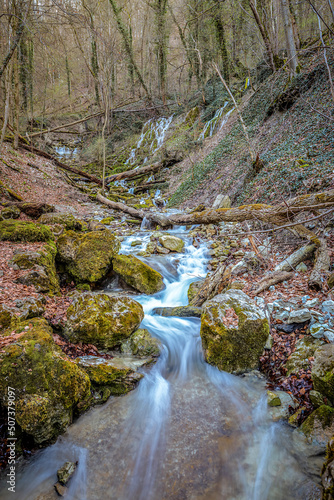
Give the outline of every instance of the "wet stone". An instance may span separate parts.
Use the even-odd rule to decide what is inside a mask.
[[[63,485],[66,485],[72,477],[76,469],[78,464],[73,462],[66,462],[57,472],[58,481]]]

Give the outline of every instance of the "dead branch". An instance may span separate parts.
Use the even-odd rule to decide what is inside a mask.
[[[15,206],[20,209],[20,211],[24,213],[30,217],[35,219],[39,218],[42,214],[46,213],[55,212],[55,207],[51,205],[45,203],[31,202],[5,202],[0,204],[3,206]]]
[[[294,272],[274,272],[273,274],[266,276],[258,283],[258,287],[254,293],[257,295],[271,286],[281,282],[289,280],[294,276]]]
[[[310,258],[313,254],[317,248],[315,244],[309,244],[305,245],[297,250],[287,258],[285,259],[279,264],[275,268],[275,272],[295,270],[295,267],[302,262]]]

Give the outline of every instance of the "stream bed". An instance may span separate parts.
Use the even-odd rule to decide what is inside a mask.
[[[227,374],[205,363],[201,348],[200,319],[192,318],[163,317],[153,314],[153,308],[188,305],[187,292],[190,283],[205,276],[208,257],[205,245],[194,248],[184,227],[172,232],[186,241],[184,253],[150,257],[143,260],[163,274],[166,287],[163,291],[153,296],[138,295],[133,298],[142,304],[145,314],[141,327],[146,328],[164,344],[161,355],[156,364],[142,369],[145,375],[136,390],[124,396],[110,399],[102,406],[93,408],[75,422],[54,445],[37,453],[33,459],[23,465],[17,479],[17,491],[15,495],[7,491],[0,492],[1,499],[46,500],[57,498],[53,490],[57,470],[67,460],[80,462],[70,485],[66,500],[254,500],[320,499],[317,483],[323,457],[308,457],[312,454],[295,437],[296,432],[283,423],[274,423],[268,414],[266,398],[265,379],[255,373],[243,377]],[[144,248],[150,237],[150,232],[140,232],[124,240],[121,253],[133,253],[134,247],[130,244],[135,240],[142,240]],[[137,245],[136,252],[142,248]]]

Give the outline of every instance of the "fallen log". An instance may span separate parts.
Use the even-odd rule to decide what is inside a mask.
[[[109,176],[105,179],[107,184],[116,181],[124,179],[131,179],[153,173],[158,171],[162,168],[165,168],[176,163],[180,161],[181,158],[177,151],[174,155],[168,156],[163,160],[159,162],[156,162],[150,165],[119,173]]]
[[[37,148],[31,145],[28,145],[20,141],[20,147],[30,152],[37,154],[54,162],[58,167],[86,178],[100,186],[102,186],[102,180],[97,177],[74,167],[71,167],[59,161],[59,160],[48,153]]]
[[[55,207],[51,205],[45,203],[23,202],[5,202],[0,205],[7,206],[15,206],[20,209],[20,211],[24,213],[30,217],[35,219],[39,218],[43,214],[48,213],[55,212]]]
[[[316,250],[314,267],[311,273],[308,283],[309,288],[317,291],[322,290],[323,286],[327,279],[327,274],[330,268],[330,257],[327,246],[326,241],[320,237],[320,247]]]
[[[140,210],[132,209],[132,216],[139,218],[146,218],[161,225],[162,227],[174,225],[216,224],[220,222],[242,222],[250,220],[273,224],[277,226],[281,226],[288,220],[292,220],[295,215],[304,211],[308,211],[311,209],[322,209],[334,206],[334,189],[322,193],[305,195],[289,200],[289,204],[283,203],[274,206],[262,204],[257,204],[245,205],[237,207],[216,209],[207,209],[200,212],[172,214],[168,216],[154,212],[145,212]],[[294,229],[299,228],[302,237],[307,238],[317,246],[321,246],[316,234],[302,226],[300,222],[296,222]],[[129,213],[127,205],[119,203],[112,208]],[[105,204],[106,198],[102,197],[100,201]]]
[[[192,300],[190,304],[192,306],[201,307],[205,301],[209,300],[215,296],[223,292],[228,288],[231,283],[231,273],[227,266],[228,265],[221,264],[216,271],[212,274],[208,274],[203,284],[200,289]]]
[[[134,188],[134,194],[153,188],[157,188],[158,186],[162,186],[166,184],[166,181],[164,180],[160,181],[154,181],[141,185],[138,186]]]
[[[284,272],[274,272],[273,274],[266,276],[258,283],[258,287],[254,293],[257,295],[271,286],[279,283],[285,281],[289,280],[294,276],[294,272],[288,272],[282,271]]]
[[[317,248],[315,244],[309,244],[305,245],[297,250],[287,258],[285,259],[275,267],[275,272],[295,270],[296,266],[302,262],[310,258],[313,254]]]

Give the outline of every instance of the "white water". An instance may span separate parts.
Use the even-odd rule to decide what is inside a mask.
[[[272,424],[268,416],[263,382],[234,376],[220,371],[204,362],[199,333],[201,320],[193,318],[166,318],[152,314],[153,307],[187,305],[187,291],[190,283],[206,275],[206,247],[193,248],[180,227],[173,232],[186,239],[185,253],[180,255],[153,256],[144,260],[164,274],[166,289],[153,296],[140,295],[136,298],[144,307],[145,317],[141,325],[162,341],[163,347],[159,361],[147,371],[137,390],[123,397],[112,398],[103,406],[91,410],[77,421],[56,444],[40,453],[27,466],[19,478],[15,497],[5,492],[0,497],[4,499],[34,500],[43,492],[48,494],[42,499],[53,500],[52,485],[56,480],[56,470],[67,460],[79,460],[79,467],[72,481],[67,500],[221,500],[306,500],[304,487],[308,480],[291,452],[291,432],[282,425]],[[131,241],[143,239],[143,248],[149,240],[149,233],[140,233],[126,239],[122,245],[122,253],[132,253]]]
[[[148,149],[151,155],[154,155],[161,147],[164,141],[166,133],[172,122],[173,116],[172,114],[169,118],[162,117],[157,120],[150,119],[149,121],[145,123],[142,130],[141,135],[137,143],[136,147],[131,150],[130,155],[126,163],[131,165],[135,163],[139,151],[141,147],[146,146]],[[147,159],[146,157],[144,163]]]
[[[223,106],[217,110],[213,118],[206,123],[200,135],[199,136],[198,140],[204,140],[205,137],[211,137],[217,130],[221,130],[226,123],[230,114],[234,111],[234,107],[230,110],[224,115],[223,114],[224,110],[228,103],[229,102],[225,102]]]

